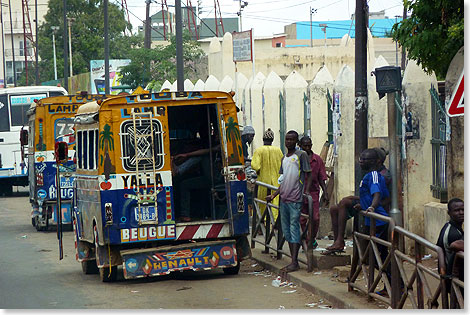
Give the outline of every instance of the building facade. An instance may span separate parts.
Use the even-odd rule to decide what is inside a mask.
[[[34,43],[30,40],[36,38],[36,31],[35,18],[36,14],[35,7],[35,0],[11,0],[7,1],[3,0],[0,7],[2,20],[1,22],[2,38],[0,41],[0,45],[2,53],[0,57],[2,61],[0,68],[0,87],[5,87],[5,81],[7,86],[13,86],[14,82],[13,72],[18,80],[26,66],[28,62],[28,68],[32,70],[35,59],[35,54]],[[44,20],[44,16],[47,12],[48,4],[48,0],[37,0],[37,12],[39,26]]]

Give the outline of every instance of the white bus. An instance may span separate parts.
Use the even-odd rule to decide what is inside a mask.
[[[20,130],[28,130],[28,119],[27,112],[33,101],[52,96],[67,95],[67,91],[63,87],[47,86],[26,86],[0,89],[0,195],[11,195],[13,186],[28,186],[28,173],[27,152],[22,151],[22,146],[26,151],[27,145],[21,146],[20,141]]]

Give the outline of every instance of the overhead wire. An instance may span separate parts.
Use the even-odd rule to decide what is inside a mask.
[[[217,38],[218,36],[202,19],[197,15],[199,14],[194,13],[193,7],[189,7],[186,5],[182,3],[182,6],[185,7],[191,11],[193,15],[197,17],[203,25],[204,24]],[[162,4],[156,1],[156,0],[152,0],[153,2],[157,4]],[[174,7],[174,5],[168,5],[168,7]]]

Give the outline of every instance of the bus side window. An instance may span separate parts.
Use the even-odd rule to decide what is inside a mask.
[[[92,170],[95,168],[94,165],[95,161],[94,156],[95,156],[94,151],[95,147],[94,149],[95,142],[94,137],[95,135],[94,130],[89,130],[88,133],[89,138],[88,145],[88,169]]]
[[[84,130],[82,138],[83,142],[82,163],[82,167],[83,169],[87,169],[88,167],[88,155],[86,150],[88,150],[88,135],[87,137],[88,132]]]
[[[83,168],[82,165],[83,165],[82,160],[83,162],[82,156],[83,152],[82,154],[83,135],[83,133],[82,131],[78,131],[77,134],[77,145],[76,143],[77,149],[77,168],[81,169]]]

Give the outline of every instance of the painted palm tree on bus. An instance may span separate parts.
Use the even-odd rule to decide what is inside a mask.
[[[234,121],[234,117],[229,117],[227,122],[226,129],[226,134],[227,140],[231,142],[233,151],[228,160],[230,165],[239,164],[240,164],[241,153],[242,151],[241,147],[237,146],[237,142],[235,141],[240,139],[240,135],[238,123]]]
[[[113,133],[110,126],[106,124],[103,129],[104,130],[100,132],[99,143],[100,150],[104,150],[104,155],[100,155],[100,165],[103,165],[104,161],[104,172],[106,180],[110,179],[109,178],[109,174],[113,172],[113,166],[109,154],[109,150],[114,151],[114,144]]]

